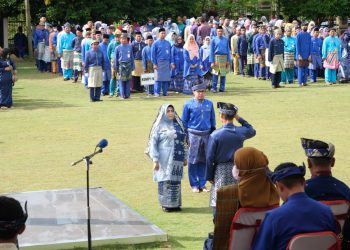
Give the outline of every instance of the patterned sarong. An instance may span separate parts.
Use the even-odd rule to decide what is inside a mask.
[[[153,64],[151,60],[148,60],[147,63],[147,72],[150,73],[154,73]]]
[[[254,64],[254,54],[247,54],[247,64]]]
[[[72,69],[73,67],[73,59],[74,55],[73,54],[73,50],[68,50],[64,49],[63,51],[62,58],[62,69]]]
[[[228,185],[218,189],[217,194],[216,213],[214,231],[214,236],[213,249],[215,250],[228,249],[229,246],[230,230],[232,220],[235,214],[238,210],[240,206],[238,198],[238,185]]]
[[[161,181],[163,182],[158,182],[158,196],[159,202],[162,207],[171,208],[176,208],[181,206],[181,182],[179,181]]]
[[[230,69],[226,66],[227,60],[227,55],[215,55],[215,62],[218,64],[213,68],[212,73],[216,75],[226,76],[227,72],[228,74]]]
[[[56,45],[52,45],[52,48],[53,50],[51,54],[51,61],[57,60],[57,47],[56,49],[57,46]]]
[[[102,67],[100,66],[91,66],[93,67],[89,67],[88,78],[88,87],[101,87],[102,85]]]
[[[183,92],[185,94],[192,94],[192,87],[195,85],[201,84],[202,82],[202,77],[197,75],[195,67],[190,69],[190,74],[186,77],[184,81]]]
[[[210,130],[202,131],[192,129],[188,129],[189,139],[189,145],[190,145],[189,149],[189,153],[188,162],[192,164],[195,164],[201,162],[206,162],[206,157],[205,159],[207,145],[209,138],[210,134]]]
[[[132,76],[140,77],[143,72],[142,60],[134,60],[135,68],[132,72]]]
[[[132,63],[130,62],[120,62],[119,64],[118,75],[119,79],[123,81],[127,81],[131,79],[132,75],[131,76],[132,70]]]
[[[45,51],[45,43],[43,42],[39,42],[37,46],[37,59],[39,60],[43,60],[44,55]]]
[[[214,176],[214,183],[211,188],[210,195],[210,206],[212,207],[216,207],[216,203],[217,191],[219,188],[227,185],[236,184],[237,182],[238,181],[233,178],[232,172],[233,166],[233,162],[229,162],[225,163],[220,163],[216,166]]]
[[[260,53],[261,57],[259,60],[259,64],[260,68],[264,68],[266,66],[265,61],[265,53],[266,49],[260,49]]]
[[[324,61],[324,68],[331,69],[336,70],[334,69],[338,69],[340,63],[339,62],[338,54],[336,48],[335,51],[329,52],[328,53],[326,59]]]
[[[42,59],[42,60],[46,62],[46,63],[51,62],[51,55],[50,48],[49,46],[45,46],[44,53]]]
[[[81,52],[74,51],[73,54],[73,70],[83,71],[82,70],[82,57]]]
[[[269,71],[273,74],[275,74],[277,72],[282,72],[284,69],[284,62],[283,55],[281,54],[277,55],[276,54],[273,58],[272,63],[270,63],[269,67],[270,67]]]
[[[286,69],[293,68],[294,70],[294,58],[295,54],[292,52],[284,52],[284,66]]]
[[[154,71],[155,75],[155,81],[160,81],[167,82],[171,80],[171,77],[170,64],[168,60],[162,60],[158,61],[158,69]]]

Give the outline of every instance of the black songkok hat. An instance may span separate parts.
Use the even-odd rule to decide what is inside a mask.
[[[103,34],[103,38],[109,39],[109,35],[107,34]]]
[[[304,22],[303,22],[301,26],[308,26],[308,22],[306,21]]]
[[[333,144],[332,143],[328,143],[318,140],[309,139],[305,138],[301,138],[301,143],[307,157],[312,158],[333,158],[335,152],[335,148]]]
[[[83,32],[83,31],[81,27],[79,27],[75,30],[78,31]]]
[[[141,35],[143,34],[139,31],[135,32],[135,35]]]
[[[147,41],[148,39],[152,39],[153,41],[153,36],[152,35],[148,35],[147,37]]]
[[[159,31],[160,32],[165,32],[165,29],[164,28],[160,28]]]
[[[316,27],[312,30],[315,31],[319,31],[319,29],[320,28]]]
[[[91,28],[86,28],[85,31],[91,31]]]
[[[222,26],[218,26],[217,29],[217,30],[221,29],[222,31],[223,27]]]
[[[127,34],[127,31],[123,29],[121,32],[125,34]]]
[[[219,102],[217,102],[217,107],[219,110],[219,112],[225,115],[229,115],[233,116],[237,114],[238,111],[238,107],[233,104],[229,103]]]
[[[95,34],[102,34],[101,31],[97,30],[96,30]]]

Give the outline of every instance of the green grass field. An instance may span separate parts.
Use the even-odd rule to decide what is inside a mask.
[[[143,153],[147,142],[149,131],[160,105],[164,103],[172,103],[180,116],[184,102],[192,97],[172,94],[165,98],[145,98],[146,94],[135,94],[128,100],[104,97],[102,102],[92,104],[89,100],[88,91],[79,84],[74,84],[47,73],[43,74],[37,73],[32,62],[18,63],[18,81],[14,89],[14,108],[7,110],[0,110],[0,168],[1,174],[0,193],[85,187],[85,170],[83,166],[71,167],[71,162],[92,151],[96,143],[102,138],[108,138],[109,145],[102,154],[95,158],[90,173],[91,186],[103,187],[152,222],[168,233],[170,242],[149,244],[137,246],[111,246],[99,249],[202,249],[205,236],[213,229],[211,212],[208,193],[193,194],[190,188],[186,171],[182,184],[183,212],[165,214],[159,207],[157,200],[157,185],[152,180],[152,163]],[[350,184],[349,152],[350,142],[349,128],[350,120],[350,85],[325,86],[323,82],[300,88],[294,85],[279,89],[272,89],[270,82],[229,75],[228,79],[227,90],[224,94],[207,93],[207,98],[214,102],[220,101],[235,103],[239,108],[239,114],[251,123],[257,129],[257,134],[253,139],[246,141],[245,146],[253,146],[263,151],[268,156],[272,170],[279,162],[292,161],[299,164],[306,160],[300,144],[300,137],[315,138],[331,141],[336,147],[336,165],[333,171],[335,176]],[[217,127],[221,126],[217,116]]]

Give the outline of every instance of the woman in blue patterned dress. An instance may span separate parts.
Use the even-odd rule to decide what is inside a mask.
[[[187,154],[186,135],[184,127],[181,120],[175,111],[172,105],[165,104],[160,107],[158,115],[152,127],[149,138],[148,148],[146,150],[146,154],[153,160],[153,180],[158,182],[158,194],[159,202],[164,212],[181,211],[181,182],[183,175],[183,168],[187,163]]]

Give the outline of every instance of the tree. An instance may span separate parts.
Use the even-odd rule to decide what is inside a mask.
[[[296,0],[292,1],[288,0],[278,0],[282,11],[286,15],[292,17],[301,17],[307,19],[316,21],[318,24],[324,21],[329,20],[333,20],[337,16],[348,16],[350,11],[350,1],[346,0],[318,1],[320,0]]]
[[[15,16],[19,14],[20,12],[19,6],[24,2],[20,0],[0,0],[0,16],[6,17],[11,16]]]

